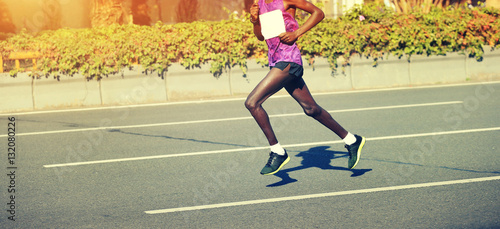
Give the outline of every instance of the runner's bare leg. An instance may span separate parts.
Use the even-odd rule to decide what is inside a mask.
[[[342,139],[346,137],[348,133],[330,114],[316,103],[303,79],[301,78],[293,78],[295,79],[289,82],[285,87],[289,94],[300,104],[304,111],[308,116],[312,117],[331,130],[335,133]]]
[[[278,141],[270,123],[268,113],[263,109],[262,105],[268,98],[280,90],[292,80],[294,76],[291,76],[288,71],[289,71],[290,65],[283,71],[277,68],[272,68],[266,76],[254,89],[249,95],[245,103],[246,108],[248,109],[264,133],[270,145],[274,145],[278,143]]]

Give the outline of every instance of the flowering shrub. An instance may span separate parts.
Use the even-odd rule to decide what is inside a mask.
[[[267,65],[267,48],[264,42],[258,41],[253,34],[253,29],[247,14],[245,18],[232,17],[228,20],[214,22],[200,21],[170,25],[159,23],[153,26],[121,25],[88,29],[63,29],[33,34],[22,32],[0,43],[0,54],[4,60],[13,52],[32,52],[39,53],[41,57],[37,64],[37,70],[32,72],[32,76],[66,75],[83,74],[89,79],[97,79],[130,67],[134,64],[139,64],[148,73],[155,71],[162,75],[173,62],[178,62],[188,69],[207,63],[211,63],[211,71],[216,77],[228,68],[239,67],[245,72],[248,58],[254,58],[263,65]],[[416,55],[444,55],[449,52],[458,52],[480,59],[483,53],[483,46],[488,45],[494,48],[500,46],[500,28],[499,11],[490,8],[445,10],[435,8],[428,14],[415,12],[408,14],[395,14],[391,9],[374,6],[357,6],[341,19],[326,19],[300,38],[298,43],[304,56],[312,63],[316,56],[326,57],[334,71],[338,68],[337,58],[343,56],[347,65],[350,56],[357,54],[372,58],[376,60],[390,54],[400,57]],[[12,70],[11,75],[17,74],[18,70]]]

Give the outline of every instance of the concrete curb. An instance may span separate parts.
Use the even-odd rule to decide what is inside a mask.
[[[254,88],[270,69],[261,67],[255,60],[248,60],[248,73],[243,78],[243,72],[238,68],[231,69],[216,78],[210,73],[208,64],[196,69],[187,70],[179,64],[173,64],[162,77],[155,73],[148,75],[143,74],[140,69],[126,70],[121,74],[107,77],[99,81],[88,81],[82,76],[76,75],[72,77],[62,76],[59,81],[51,78],[33,79],[26,73],[20,74],[14,79],[6,74],[0,74],[0,93],[2,97],[0,104],[0,113],[80,107],[123,105],[203,99],[219,97],[246,95]],[[325,58],[316,58],[314,67],[304,64],[304,78],[311,92],[325,92],[362,89],[396,87],[465,82],[471,80],[491,81],[500,79],[500,50],[492,51],[486,47],[483,60],[479,62],[466,56],[454,53],[444,56],[412,56],[409,62],[406,58],[399,58],[392,56],[379,60],[375,67],[373,60],[362,57],[353,57],[344,74],[338,73],[333,75]]]

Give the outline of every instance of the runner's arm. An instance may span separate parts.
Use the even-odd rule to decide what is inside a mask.
[[[261,27],[259,19],[259,9],[258,0],[255,0],[253,5],[251,6],[250,11],[251,16],[250,19],[253,25],[253,31],[255,35],[260,41],[264,41],[264,38],[261,32]]]
[[[285,6],[288,9],[292,7],[303,10],[307,12],[311,15],[302,26],[299,27],[296,31],[284,33],[279,36],[281,40],[287,43],[292,43],[296,41],[298,37],[299,37],[303,34],[308,31],[315,26],[325,18],[324,12],[313,4],[305,0],[284,0]]]

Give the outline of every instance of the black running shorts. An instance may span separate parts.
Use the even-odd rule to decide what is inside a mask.
[[[287,65],[291,65],[289,70],[289,74],[299,78],[303,76],[303,66],[293,62],[287,62],[281,61],[275,64],[275,66],[269,68],[271,69],[274,68],[274,67],[282,70],[283,71],[289,66]]]

